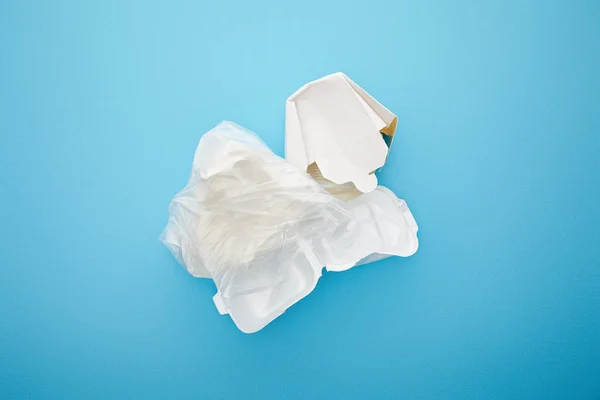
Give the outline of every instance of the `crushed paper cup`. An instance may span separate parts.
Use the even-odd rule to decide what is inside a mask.
[[[377,186],[377,179],[374,172],[385,164],[389,148],[382,135],[387,135],[391,146],[398,118],[342,72],[326,76],[303,86],[288,98],[286,104],[286,135],[285,156],[288,161],[305,171],[311,163],[316,163],[324,178],[336,184],[353,183],[357,189],[364,193],[374,190]]]

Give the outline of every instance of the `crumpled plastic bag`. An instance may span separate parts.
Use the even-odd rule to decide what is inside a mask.
[[[195,153],[191,176],[185,188],[172,199],[169,208],[169,222],[160,238],[177,259],[193,276],[213,279],[218,291],[215,302],[222,313],[228,313],[243,332],[253,332],[260,329],[291,305],[312,291],[325,264],[340,265],[354,262],[354,256],[346,252],[360,236],[355,222],[345,203],[330,194],[307,174],[276,155],[252,132],[231,122],[223,122],[202,137]]]
[[[310,166],[307,173],[274,154],[253,132],[231,122],[224,122],[202,136],[195,153],[191,175],[186,187],[174,197],[169,206],[169,222],[160,238],[177,259],[193,276],[213,279],[217,288],[213,301],[221,314],[229,314],[240,330],[249,334],[259,330],[313,290],[324,267],[331,271],[342,271],[392,255],[411,256],[418,248],[417,225],[406,203],[385,187],[379,186],[372,192],[361,194],[352,183],[338,185],[322,177],[316,165]]]

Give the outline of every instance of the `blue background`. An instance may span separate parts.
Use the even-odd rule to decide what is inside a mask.
[[[599,399],[600,393],[600,4],[597,0],[549,1],[274,1],[30,1],[0,1],[0,267],[0,398],[166,398],[308,398]],[[343,71],[399,116],[398,135],[379,180],[407,200],[420,226],[421,249],[413,258],[390,259],[343,273],[326,273],[313,293],[257,334],[245,336],[227,317],[219,316],[212,302],[213,283],[190,277],[156,239],[166,222],[168,201],[187,181],[194,150],[201,134],[226,118],[256,131],[277,153],[283,154],[285,98],[306,82],[335,71]]]

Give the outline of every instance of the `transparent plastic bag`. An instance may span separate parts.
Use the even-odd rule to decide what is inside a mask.
[[[194,276],[214,279],[218,292],[214,302],[222,313],[228,313],[243,332],[253,332],[260,329],[294,303],[312,291],[326,263],[338,265],[350,262],[356,257],[346,251],[359,237],[356,224],[344,203],[327,192],[307,174],[276,155],[252,132],[231,122],[223,122],[202,137],[195,153],[191,176],[186,187],[174,197],[169,207],[169,221],[161,239],[181,264]]]

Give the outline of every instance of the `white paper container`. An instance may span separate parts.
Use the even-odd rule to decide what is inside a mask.
[[[337,184],[351,182],[362,192],[366,193],[375,189],[377,182],[374,172],[384,165],[389,149],[381,134],[389,135],[390,147],[396,129],[397,117],[344,74],[340,72],[326,76],[303,86],[288,98],[286,104],[286,137],[285,156],[288,161],[306,171],[309,165],[315,162],[325,178]]]

